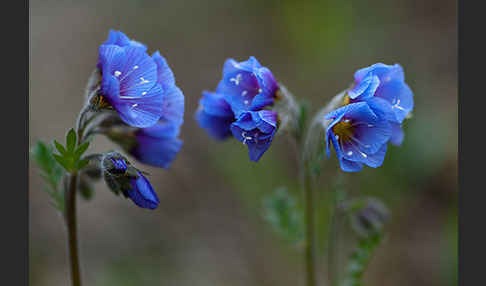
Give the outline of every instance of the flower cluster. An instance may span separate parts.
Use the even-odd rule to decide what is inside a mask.
[[[99,59],[98,66],[102,77],[97,102],[104,102],[117,111],[120,118],[123,122],[122,127],[113,124],[104,133],[110,138],[121,145],[128,152],[143,163],[167,169],[182,145],[182,141],[178,138],[183,121],[184,109],[184,97],[182,91],[175,85],[175,78],[173,73],[164,57],[157,51],[150,56],[146,53],[147,49],[145,45],[130,39],[120,31],[110,31],[108,38],[99,48]],[[125,128],[129,126],[135,128]]]
[[[377,168],[382,165],[387,148],[388,142],[399,146],[403,140],[403,132],[401,126],[403,121],[413,109],[413,93],[404,80],[404,73],[402,68],[399,64],[389,65],[378,63],[369,67],[363,68],[357,71],[354,76],[354,85],[344,95],[341,106],[326,115],[325,119],[331,121],[326,130],[326,147],[328,158],[330,154],[330,142],[332,142],[343,171],[352,172],[360,171],[364,165]]]
[[[279,86],[270,70],[259,63],[254,57],[250,57],[247,61],[239,62],[229,58],[224,65],[222,79],[218,85],[215,92],[204,91],[199,103],[199,108],[196,114],[196,119],[201,127],[207,130],[208,134],[217,139],[223,140],[232,135],[238,140],[247,146],[250,160],[257,162],[270,146],[277,129],[278,116],[277,112],[270,110],[277,96]]]
[[[105,135],[142,163],[167,169],[182,146],[182,141],[178,138],[183,121],[184,109],[184,95],[176,84],[174,75],[164,57],[157,51],[150,56],[147,52],[147,47],[143,44],[131,39],[121,32],[111,30],[106,41],[100,45],[99,50],[97,69],[98,80],[90,80],[91,85],[88,89],[94,92],[89,99],[92,109],[98,112],[108,110],[109,115],[99,122],[98,127],[93,133],[100,133]],[[155,208],[158,203],[158,198],[146,178],[138,171],[128,176],[114,176],[118,169],[124,175],[127,161],[123,157],[103,161],[113,165],[113,172],[105,172],[105,180],[112,189],[116,182],[122,179],[126,183],[120,191],[126,196],[130,198],[139,206],[145,208]]]

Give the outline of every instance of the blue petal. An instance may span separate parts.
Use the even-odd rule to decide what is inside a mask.
[[[366,102],[355,102],[357,103],[352,103],[341,107],[332,111],[325,116],[325,119],[331,119],[333,120],[326,130],[330,129],[336,124],[344,117],[355,120],[358,122],[372,122],[376,121],[377,117],[373,111],[370,108]]]
[[[102,75],[112,75],[116,71],[115,66],[121,66],[125,60],[125,50],[119,46],[115,45],[103,45],[99,47],[98,66],[102,71]]]
[[[130,179],[132,189],[126,191],[126,195],[138,206],[144,208],[153,209],[157,208],[160,201],[153,189],[149,181],[139,172],[139,177],[137,178]]]
[[[374,121],[355,123],[353,133],[352,144],[358,147],[361,151],[367,155],[375,153],[378,149],[390,139],[392,133],[391,126],[388,121],[384,120],[372,120]]]
[[[364,160],[361,162],[371,167],[376,168],[381,166],[384,160],[384,158],[386,154],[387,148],[387,144],[383,144],[381,148],[375,153],[369,156]]]
[[[148,127],[155,124],[161,117],[163,105],[163,92],[160,85],[156,84],[147,94],[141,97],[123,97],[113,100],[110,102],[118,113],[123,121],[129,125],[136,127]]]
[[[157,82],[161,84],[161,85],[164,90],[167,89],[172,88],[175,84],[175,77],[166,60],[163,56],[161,56],[159,51],[155,51],[157,52],[153,53],[152,58],[155,62],[157,66],[157,70],[158,76]]]
[[[277,119],[278,115],[277,112],[272,111],[268,110],[263,110],[256,112],[252,112],[252,118],[257,124],[256,126],[261,132],[266,133],[270,133],[274,131],[277,126]]]
[[[108,39],[102,44],[105,45],[116,45],[122,47],[128,46],[132,46],[142,48],[143,48],[145,52],[148,48],[144,45],[136,41],[132,40],[129,39],[125,34],[120,31],[110,30],[109,32]]]
[[[225,139],[231,135],[230,126],[234,119],[233,117],[227,117],[215,116],[208,113],[203,109],[199,109],[196,113],[196,119],[200,126],[206,130],[210,136],[216,139],[221,140]]]
[[[272,135],[268,140],[264,140],[257,143],[253,143],[253,142],[247,144],[249,157],[251,161],[258,162],[261,157],[269,148],[271,144],[273,137]]]
[[[348,92],[348,96],[352,99],[365,100],[368,98],[373,97],[380,83],[380,82],[379,78],[371,73],[370,73],[361,81],[352,89]]]
[[[257,127],[257,123],[259,123],[254,120],[254,113],[248,111],[243,113],[238,117],[237,121],[232,124],[233,127],[233,125],[243,130],[248,131],[255,129]]]
[[[390,103],[384,99],[377,97],[372,97],[368,99],[367,98],[366,102],[377,116],[382,119],[390,121],[394,121],[396,117],[395,118],[395,113]]]
[[[358,172],[362,170],[363,166],[363,164],[361,163],[350,161],[343,158],[340,161],[340,166],[343,171],[348,172]]]
[[[386,78],[388,76],[399,81],[403,81],[404,77],[403,68],[398,64],[391,65],[387,65],[382,63],[377,63],[365,68],[360,69],[354,73],[354,77],[356,82],[361,81],[367,74],[371,72],[379,77],[380,81],[384,81]]]
[[[157,66],[152,58],[147,55],[142,49],[129,46],[125,48],[125,61],[121,66],[115,67],[120,74],[118,76],[120,83],[120,95],[128,97],[140,97],[145,95],[144,92],[148,92],[157,82]]]
[[[203,96],[200,100],[200,105],[206,113],[216,116],[225,117],[235,117],[230,106],[226,101],[222,94],[205,91],[203,91]]]
[[[390,138],[390,143],[396,146],[400,146],[402,144],[404,137],[404,133],[402,129],[400,124],[394,123],[389,124],[391,125],[392,134]]]
[[[258,133],[258,131],[254,129],[246,130],[241,128],[242,122],[238,121],[233,123],[230,127],[234,137],[239,141],[244,143],[248,148],[248,152],[250,160],[257,162],[261,157],[269,148],[273,139],[275,133],[275,129],[269,134],[264,134]],[[242,135],[245,134],[251,138],[249,140]]]
[[[413,108],[414,104],[413,98],[413,94],[411,90],[407,84],[402,81],[395,80],[391,80],[391,81],[383,83],[376,92],[376,96],[384,99],[388,101],[391,105],[395,115],[395,119],[394,122],[398,123],[402,123],[404,119]]]
[[[176,137],[178,133],[178,128],[175,126],[167,124],[156,124],[155,127],[149,127],[150,130],[145,130],[143,129],[136,134],[138,144],[131,152],[133,156],[143,163],[155,166],[157,167],[168,168],[182,146],[182,141]]]
[[[184,96],[182,91],[175,85],[171,87],[164,90],[163,97],[163,105],[162,110],[163,108],[161,119],[162,119],[179,126],[183,124],[184,110]]]

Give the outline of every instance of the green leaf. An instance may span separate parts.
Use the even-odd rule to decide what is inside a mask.
[[[70,172],[72,171],[72,167],[70,163],[66,158],[61,156],[57,154],[53,154],[54,157],[58,163],[62,166],[63,166],[66,171]]]
[[[363,275],[367,268],[372,258],[375,251],[382,241],[384,237],[384,232],[377,232],[367,238],[359,239],[356,248],[350,256],[349,261],[347,267],[347,273],[345,278],[342,284],[344,286],[358,286],[363,285],[362,281]]]
[[[278,233],[288,240],[298,244],[304,237],[304,227],[302,211],[298,207],[296,200],[287,190],[285,187],[280,187],[275,190],[274,193],[264,199],[265,209],[264,217],[266,221],[270,223]]]
[[[40,176],[46,181],[47,185],[44,189],[49,195],[52,200],[51,204],[58,210],[63,213],[64,207],[64,192],[61,190],[59,190],[59,185],[61,181],[62,177],[64,173],[62,168],[57,161],[55,157],[60,155],[53,156],[55,155],[52,152],[52,146],[47,145],[40,140],[31,150],[31,155],[35,163],[39,166],[40,171]]]
[[[66,137],[66,144],[67,150],[71,153],[73,153],[76,145],[76,132],[71,128],[68,133]]]
[[[63,145],[56,140],[54,140],[54,142],[56,149],[62,154],[60,155],[66,156],[67,154],[67,152]]]
[[[84,153],[88,148],[90,143],[91,142],[87,141],[77,147],[74,153],[74,157],[77,159],[79,159]]]

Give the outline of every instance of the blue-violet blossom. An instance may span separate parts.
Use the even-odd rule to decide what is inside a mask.
[[[389,141],[392,131],[390,123],[377,116],[372,110],[366,102],[358,102],[346,105],[335,110],[329,113],[325,116],[325,120],[332,120],[326,131],[326,146],[327,156],[330,157],[330,142],[332,142],[342,169],[343,171],[352,172],[360,171],[364,164],[375,168],[381,166],[387,149],[387,142]]]
[[[378,63],[368,67],[360,69],[354,73],[354,86],[350,89],[345,97],[344,104],[359,102],[366,102],[376,115],[389,121],[392,127],[392,135],[390,138],[390,142],[395,145],[400,145],[403,140],[403,132],[401,128],[402,122],[412,110],[414,104],[413,97],[413,93],[410,88],[405,82],[403,69],[399,64],[389,65]]]
[[[99,48],[98,68],[102,76],[100,89],[98,93],[105,99],[109,106],[113,107],[118,113],[123,121],[130,126],[139,127],[148,127],[153,125],[160,119],[163,114],[167,93],[176,92],[181,92],[172,90],[171,88],[178,89],[174,84],[170,82],[173,78],[173,74],[165,61],[158,52],[154,53],[151,58],[147,53],[147,48],[142,44],[130,39],[120,31],[110,31],[108,38]],[[164,67],[164,71],[160,71],[161,63]]]
[[[200,102],[200,106],[196,114],[196,119],[201,127],[206,129],[211,136],[219,140],[226,139],[230,134],[248,146],[250,160],[257,162],[270,145],[277,128],[278,113],[264,109],[271,107],[276,99],[279,86],[270,70],[259,63],[254,57],[250,57],[247,61],[237,62],[233,59],[226,60],[223,69],[223,76],[217,87],[215,92],[204,91]]]

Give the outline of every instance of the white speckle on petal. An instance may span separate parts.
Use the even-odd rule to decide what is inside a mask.
[[[121,72],[117,70],[117,71],[114,72],[114,76],[117,77],[119,77],[121,74]]]
[[[139,105],[137,104],[133,104],[132,107],[133,108],[137,107]]]
[[[133,70],[135,70],[139,68],[138,64],[137,66],[136,64],[133,68]]]
[[[247,92],[245,89],[241,94],[241,96],[245,96],[247,93]]]
[[[142,95],[146,95],[148,93],[144,91],[143,93],[142,91]]]
[[[346,155],[350,156],[354,153],[351,151],[350,151],[346,153],[348,154]]]
[[[244,102],[245,105],[248,105],[249,103],[248,99],[247,101],[246,99]]]

